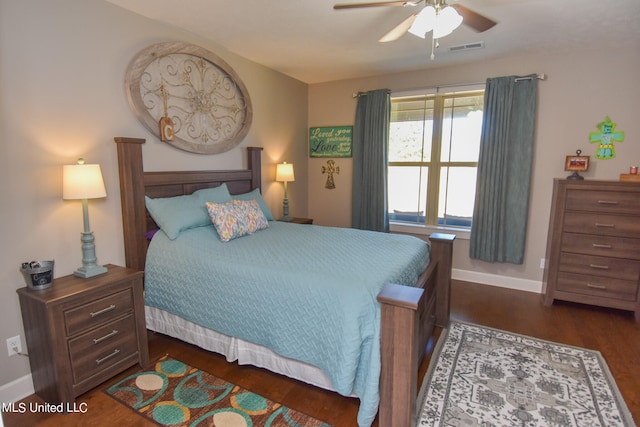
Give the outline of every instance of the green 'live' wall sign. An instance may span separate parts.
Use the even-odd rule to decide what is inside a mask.
[[[353,126],[335,126],[333,127],[314,127],[310,128],[309,137],[309,153],[310,157],[352,157],[352,140]]]

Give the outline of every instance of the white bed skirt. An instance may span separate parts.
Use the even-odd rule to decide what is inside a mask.
[[[328,390],[334,391],[331,381],[325,373],[315,366],[281,356],[262,346],[233,337],[228,336],[191,322],[181,317],[154,307],[145,306],[146,327],[150,330],[161,333],[198,346],[204,349],[224,355],[227,361],[256,366]]]

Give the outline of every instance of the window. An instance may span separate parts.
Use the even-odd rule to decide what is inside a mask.
[[[470,228],[473,213],[482,121],[484,91],[446,93],[415,96],[392,97],[388,177],[389,218],[393,222],[398,222],[461,228]]]

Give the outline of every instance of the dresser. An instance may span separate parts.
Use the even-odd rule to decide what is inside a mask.
[[[555,299],[634,311],[636,321],[640,321],[640,183],[631,182],[555,179],[554,185],[546,256],[547,260],[543,283],[544,303],[550,306]]]
[[[18,289],[26,340],[35,392],[41,399],[53,404],[74,402],[75,398],[135,364],[145,367],[148,363],[148,349],[144,316],[143,293],[143,273],[138,271],[113,265],[107,265],[107,273],[88,279],[69,276],[54,279],[52,287],[45,290]]]

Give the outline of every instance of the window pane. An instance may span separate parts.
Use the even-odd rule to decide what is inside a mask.
[[[461,97],[447,98],[444,101],[442,140],[441,161],[446,162],[477,162],[479,155],[480,140],[482,121],[483,95]]]
[[[389,162],[428,162],[430,159],[433,121],[419,121],[392,122],[390,127],[389,148]]]
[[[473,167],[444,167],[441,169],[439,203],[438,208],[438,223],[441,225],[462,226],[470,227],[473,212],[475,197],[477,168]]]
[[[393,166],[388,167],[388,184],[389,190],[388,201],[390,220],[396,221],[417,222],[424,222],[427,186],[428,167]]]
[[[389,157],[389,162],[426,162],[430,161],[433,126],[434,98],[412,98],[393,101],[391,109],[391,119]]]

